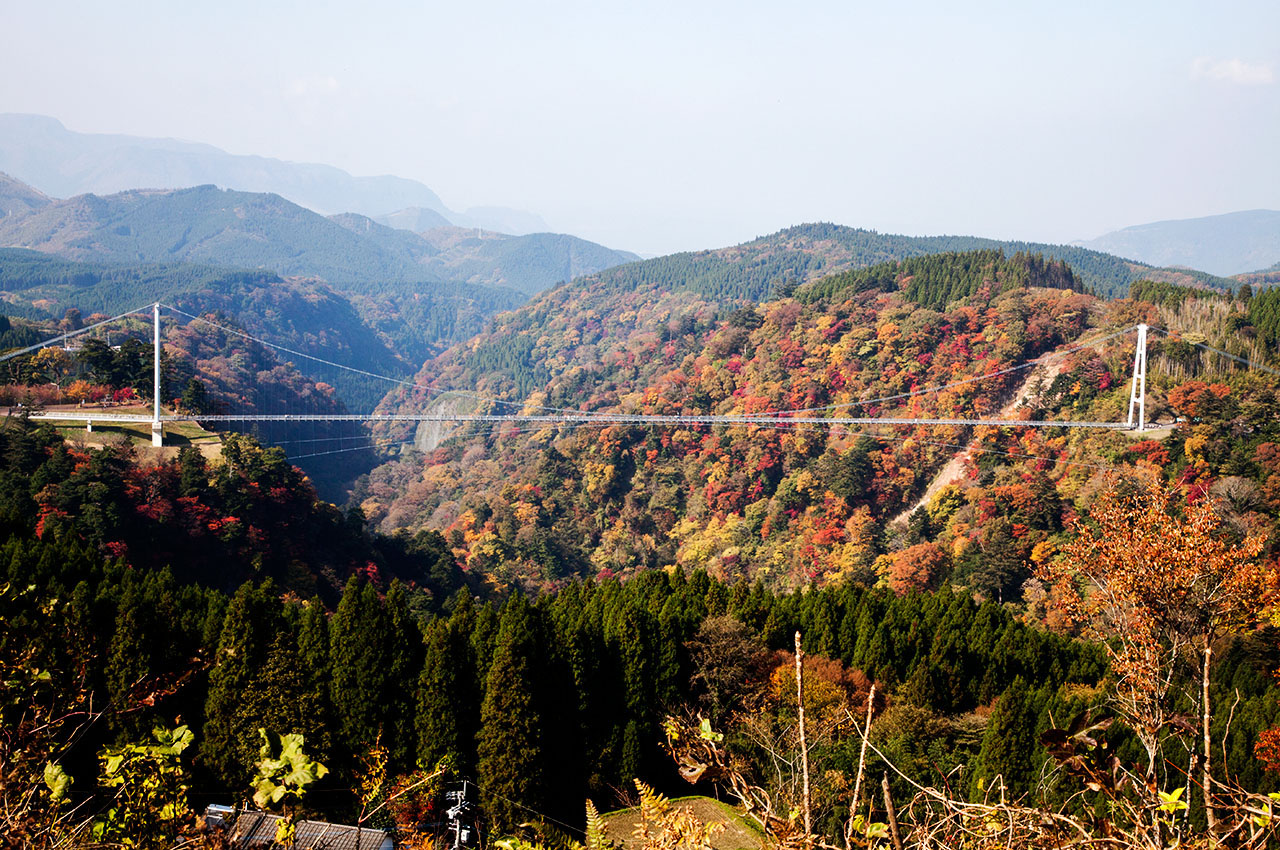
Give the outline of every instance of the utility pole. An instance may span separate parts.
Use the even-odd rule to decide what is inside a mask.
[[[1127,421],[1130,428],[1134,426],[1135,406],[1138,413],[1137,429],[1140,433],[1146,426],[1145,407],[1147,360],[1147,336],[1148,326],[1140,323],[1137,327],[1138,332],[1136,344],[1131,392]]]
[[[153,339],[153,419],[151,425],[153,447],[163,447],[163,435],[161,417],[161,358],[160,325],[160,306],[158,302],[153,305],[154,332]]]
[[[446,817],[449,823],[449,829],[453,834],[452,850],[460,850],[471,846],[473,838],[473,831],[471,825],[463,823],[464,818],[468,820],[474,805],[469,798],[469,781],[463,779],[461,790],[449,791],[445,794],[446,800],[451,804],[446,813]]]

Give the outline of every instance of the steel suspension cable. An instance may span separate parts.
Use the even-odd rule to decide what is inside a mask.
[[[148,305],[141,308],[129,311],[108,319],[102,320],[93,324],[43,341],[19,350],[0,355],[0,363],[11,359],[88,332],[102,326],[129,316],[149,311],[153,305]]]
[[[267,341],[244,332],[192,314],[170,305],[161,304],[161,307],[196,322],[200,322],[228,333],[290,355],[307,359],[334,368],[360,375],[439,395],[449,394],[484,402],[521,408],[527,406],[525,401],[508,401],[459,390],[442,389],[415,382],[379,374],[312,355],[274,343]],[[533,405],[534,409],[545,411],[578,414],[577,410],[541,405]]]
[[[1239,363],[1243,364],[1249,368],[1275,375],[1280,376],[1280,370],[1263,365],[1203,343],[1184,340],[1174,340],[1185,342],[1189,345],[1217,354]],[[1174,332],[1155,326],[1149,326],[1149,330],[1162,334],[1172,339]]]

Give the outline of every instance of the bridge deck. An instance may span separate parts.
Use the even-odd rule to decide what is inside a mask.
[[[905,425],[1086,428],[1128,431],[1132,426],[1122,422],[993,419],[837,417],[749,415],[654,415],[593,413],[571,414],[461,414],[425,413],[420,414],[225,414],[202,416],[161,415],[160,423],[199,422],[388,422],[497,423],[513,422],[553,425],[559,424],[716,425],[773,426],[782,425]],[[141,414],[117,414],[87,411],[42,411],[29,414],[32,419],[58,421],[120,423],[152,423],[153,417]]]

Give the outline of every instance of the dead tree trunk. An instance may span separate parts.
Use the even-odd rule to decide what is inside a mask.
[[[896,813],[893,801],[887,771],[882,776],[882,790],[886,811],[891,840],[895,850],[903,850],[903,845]]]
[[[1203,752],[1201,781],[1207,831],[1212,846],[1217,846],[1217,814],[1213,803],[1211,783],[1211,732],[1210,669],[1212,653],[1209,635],[1205,634],[1203,642],[1202,691],[1202,724]]]

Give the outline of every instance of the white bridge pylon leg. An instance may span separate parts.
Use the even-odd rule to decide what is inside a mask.
[[[153,419],[151,424],[152,440],[152,447],[163,447],[163,431],[161,419],[161,358],[160,323],[160,305],[157,301],[153,306],[154,329],[153,344]]]
[[[1145,406],[1147,362],[1147,337],[1148,325],[1139,323],[1135,350],[1134,364],[1127,424],[1132,429],[1135,424],[1135,408],[1138,414],[1137,425],[1138,432],[1144,430],[1146,425]]]

